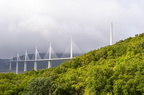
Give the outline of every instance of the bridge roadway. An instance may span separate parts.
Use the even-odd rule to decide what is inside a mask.
[[[58,58],[46,59],[42,59],[30,60],[11,60],[11,62],[32,62],[45,61],[55,61],[68,60],[73,59],[71,58],[67,57],[69,58]]]
[[[65,60],[69,60],[73,58],[71,57],[67,57],[69,58],[55,58],[43,59],[39,59],[25,60],[10,60],[9,70],[10,69],[11,71],[12,65],[11,67],[12,62],[16,62],[16,74],[18,74],[18,66],[19,68],[18,63],[20,62],[24,62],[24,72],[28,70],[27,69],[26,70],[27,66],[26,62],[34,62],[34,70],[38,71],[37,70],[37,62],[40,61],[38,62],[44,61],[48,61],[48,68],[52,67],[51,66],[51,61],[56,61]]]

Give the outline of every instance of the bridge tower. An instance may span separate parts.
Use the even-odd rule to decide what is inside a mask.
[[[19,71],[18,67],[19,55],[19,53],[17,53],[17,57],[16,66],[16,74],[18,74],[18,69]]]
[[[51,44],[50,42],[49,51],[49,59],[48,64],[48,68],[51,68],[51,62],[50,59],[51,61],[51,57],[52,49]]]
[[[73,44],[72,37],[71,35],[71,39],[70,50],[70,58],[73,58]]]
[[[26,63],[28,55],[27,52],[27,50],[25,50],[25,57],[24,61],[25,59],[24,64],[24,72],[28,71],[27,70],[27,61]]]
[[[12,70],[12,61],[11,63],[12,59],[12,55],[10,58],[9,69],[10,70]]]
[[[110,45],[113,45],[113,23],[111,21],[110,28]]]
[[[37,71],[37,60],[36,62],[38,53],[37,47],[36,46],[35,54],[35,58],[34,61],[35,59],[34,64],[34,70]]]

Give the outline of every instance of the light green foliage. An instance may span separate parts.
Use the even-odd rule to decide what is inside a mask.
[[[60,66],[54,68],[44,69],[37,71],[32,70],[32,71],[17,75],[12,73],[4,74],[0,74],[0,95],[144,95],[144,34],[140,34],[133,38],[131,37],[125,40],[122,40],[118,42],[114,45],[101,48],[100,49],[91,51],[81,56],[74,58],[71,60],[67,62],[62,63]]]

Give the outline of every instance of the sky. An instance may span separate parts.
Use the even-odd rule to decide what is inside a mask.
[[[70,41],[71,35],[74,42],[79,49],[83,52],[87,52],[91,50],[97,49],[104,46],[109,45],[109,41],[110,23],[113,22],[113,29],[114,43],[118,41],[129,37],[133,37],[137,34],[143,33],[144,31],[144,0],[0,0],[0,58],[8,58],[11,56],[16,56],[17,52],[23,55],[26,48],[29,53],[34,53],[36,45],[39,52],[46,52],[49,47],[49,44],[52,43],[52,46],[55,52],[65,52],[66,48],[70,45]]]

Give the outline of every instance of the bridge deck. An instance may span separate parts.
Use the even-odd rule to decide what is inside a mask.
[[[55,61],[66,60],[70,60],[72,58],[54,58],[50,59],[43,59],[31,60],[11,60],[11,62],[18,62],[16,61],[21,62],[28,62],[41,61]]]

